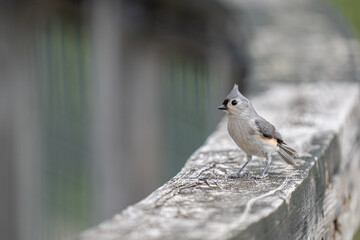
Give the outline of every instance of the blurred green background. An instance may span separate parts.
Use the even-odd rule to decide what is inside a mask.
[[[360,1],[356,0],[330,0],[334,6],[336,8],[339,10],[345,21],[349,23],[353,30],[353,34],[357,36],[358,40],[360,36]]]

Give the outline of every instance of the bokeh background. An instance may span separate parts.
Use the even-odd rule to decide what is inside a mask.
[[[178,172],[192,152],[201,145],[223,116],[216,108],[235,81],[243,92],[247,90],[249,84],[246,77],[251,68],[247,52],[247,45],[252,36],[241,11],[229,8],[225,0],[170,1],[162,0],[128,0],[116,1],[106,0],[20,1],[2,0],[0,11],[0,225],[1,239],[65,239],[112,216],[134,202],[139,201]],[[331,0],[328,4],[347,22],[354,35],[360,36],[360,0]]]

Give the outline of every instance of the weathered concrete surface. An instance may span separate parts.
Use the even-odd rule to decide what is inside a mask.
[[[295,167],[288,166],[277,156],[269,169],[269,177],[260,181],[249,179],[228,179],[229,175],[235,173],[244,162],[244,155],[234,144],[225,130],[225,121],[221,122],[218,128],[208,139],[190,158],[179,174],[136,205],[129,207],[111,220],[83,233],[79,239],[258,239],[297,239],[339,236],[349,239],[359,222],[354,213],[360,213],[360,190],[356,183],[359,179],[359,148],[355,140],[359,138],[360,106],[359,86],[355,83],[335,84],[324,84],[316,83],[297,86],[276,87],[253,100],[253,104],[258,111],[275,124],[288,144],[296,147],[300,151],[300,156]],[[263,161],[255,159],[249,165],[248,170],[253,173],[260,173],[264,165]],[[268,102],[269,96],[276,97],[277,101]]]

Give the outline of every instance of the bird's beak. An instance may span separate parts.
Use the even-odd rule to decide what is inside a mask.
[[[229,108],[223,105],[222,105],[217,108],[220,110],[228,110]]]

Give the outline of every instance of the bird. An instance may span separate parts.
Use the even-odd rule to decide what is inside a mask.
[[[243,177],[246,175],[242,171],[252,159],[253,156],[263,157],[266,158],[266,164],[261,174],[262,175],[254,175],[253,178],[261,179],[268,176],[267,171],[272,159],[272,154],[276,153],[287,163],[291,165],[296,165],[295,160],[297,156],[297,151],[286,144],[280,134],[273,125],[258,114],[253,107],[250,101],[239,92],[237,83],[234,86],[223,102],[218,108],[226,113],[228,119],[227,128],[229,134],[233,140],[246,154],[246,161],[236,175],[232,175],[232,177]]]

